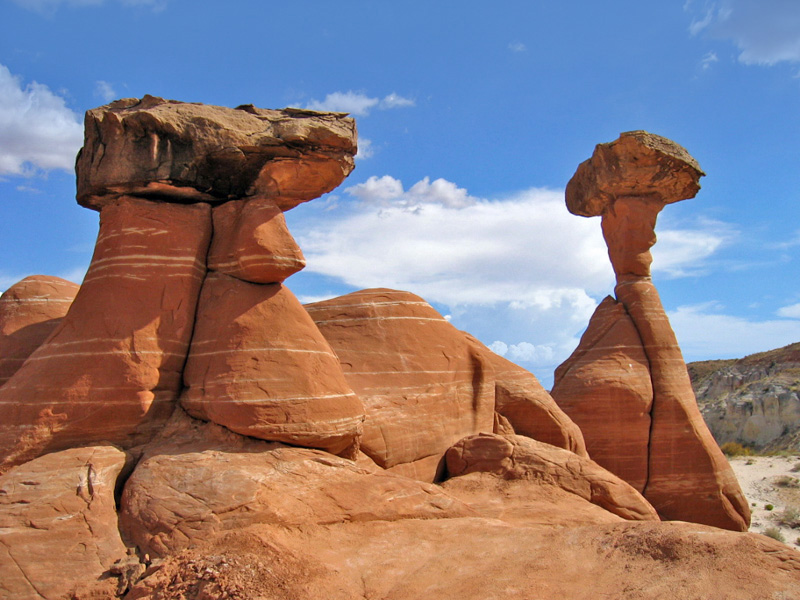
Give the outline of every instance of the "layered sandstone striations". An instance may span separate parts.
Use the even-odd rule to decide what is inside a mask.
[[[356,127],[345,115],[190,105],[150,97],[113,103],[87,114],[87,142],[78,162],[79,201],[100,211],[100,236],[87,278],[67,312],[32,317],[31,323],[62,319],[50,334],[39,332],[22,367],[1,387],[0,480],[0,595],[22,600],[273,598],[511,598],[668,597],[705,598],[800,597],[800,561],[792,550],[771,539],[687,523],[660,523],[655,509],[632,487],[588,458],[581,432],[531,374],[498,357],[469,335],[458,331],[422,299],[403,291],[367,290],[303,308],[283,282],[305,262],[284,221],[283,211],[337,185],[352,167]],[[656,308],[632,304],[643,292],[637,287],[603,303],[572,361],[559,372],[559,385],[566,392],[620,403],[598,415],[576,408],[591,448],[611,459],[647,492],[663,473],[683,475],[684,487],[660,486],[681,507],[694,500],[702,510],[681,517],[704,519],[723,511],[709,498],[727,490],[708,485],[711,459],[685,430],[695,423],[673,394],[675,341],[666,340]],[[624,222],[607,228],[623,280],[641,283],[648,252],[636,249],[653,235],[639,230],[636,210],[626,212]],[[662,160],[642,154],[641,163],[663,181]],[[665,470],[670,451],[696,469]],[[625,455],[650,449],[649,466]],[[612,434],[627,424],[631,425],[615,448]],[[686,445],[686,453],[665,446],[664,439]],[[52,285],[43,296],[66,297]],[[649,418],[654,437],[642,435]]]
[[[248,106],[231,109],[176,102],[148,96],[141,100],[121,100],[87,113],[85,143],[77,161],[78,201],[100,211],[100,232],[88,274],[67,315],[49,337],[2,388],[0,402],[6,416],[0,428],[0,471],[46,452],[105,440],[127,448],[148,441],[171,414],[183,387],[188,386],[187,401],[194,413],[254,436],[355,453],[364,410],[343,379],[338,362],[298,302],[279,283],[305,265],[302,254],[286,228],[282,211],[334,188],[351,170],[356,149],[354,121],[341,114],[289,110],[267,111]],[[240,304],[213,306],[208,313],[207,304],[240,295]],[[207,406],[205,386],[214,386],[216,407]],[[236,377],[236,367],[249,364],[247,383]],[[293,338],[292,326],[302,323],[306,331]],[[208,334],[221,338],[216,345],[203,338]],[[198,377],[197,364],[211,372]],[[265,343],[264,332],[277,332]]]
[[[57,277],[39,275],[27,277],[9,288],[0,296],[0,387],[22,366],[25,361],[50,335],[66,314],[78,291],[79,285]]]
[[[411,293],[385,289],[360,291],[305,307],[338,356],[348,383],[364,403],[366,414],[361,450],[380,467],[428,481],[442,477],[446,450],[462,437],[481,432],[492,432],[495,428],[495,410],[515,432],[585,454],[581,433],[544,390],[533,375],[497,356],[475,339],[459,331],[426,302]]]
[[[688,364],[689,372],[701,411],[708,426],[718,443],[734,442],[759,449],[774,450],[795,450],[800,439],[800,342],[788,346],[738,359],[697,362]]]
[[[615,293],[626,314],[618,317],[619,322],[631,319],[646,357],[652,388],[647,469],[643,493],[665,519],[693,521],[736,530],[746,530],[749,524],[749,507],[728,464],[701,418],[679,346],[650,277],[651,249],[656,240],[654,229],[658,213],[667,204],[693,197],[699,189],[700,168],[686,150],[667,139],[640,131],[623,133],[617,141],[598,145],[592,157],[580,165],[565,190],[568,210],[582,216],[602,216],[602,229],[617,280]],[[629,397],[638,408],[623,423],[602,417],[610,411],[587,390],[580,390],[581,369],[588,377],[603,369],[607,377],[625,381],[624,387],[630,387],[635,354],[642,360],[635,337],[629,330],[627,344],[606,334],[606,341],[591,335],[562,369],[553,396],[580,422],[593,424],[584,428],[588,447],[604,445],[607,427],[638,430],[641,439],[646,422],[642,411],[648,403],[646,386],[639,380],[639,393]],[[620,461],[621,448],[611,447],[608,459],[597,455],[602,465]],[[593,329],[603,329],[607,314],[599,309]],[[621,386],[615,383],[606,395],[606,401],[615,402],[613,389]],[[635,480],[641,482],[641,464]]]

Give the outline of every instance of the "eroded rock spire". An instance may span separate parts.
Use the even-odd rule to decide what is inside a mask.
[[[608,299],[597,310],[576,352],[558,369],[552,395],[583,430],[590,455],[607,468],[635,482],[664,519],[692,521],[742,531],[749,527],[749,507],[730,468],[701,417],[678,343],[650,277],[651,248],[656,241],[655,226],[658,213],[668,204],[693,197],[700,188],[698,179],[705,174],[686,150],[668,139],[642,131],[623,133],[617,141],[597,146],[591,158],[580,165],[566,188],[567,207],[574,215],[602,217],[602,228],[617,281],[616,300]],[[646,463],[639,452],[647,450]],[[635,331],[625,324],[632,323]]]

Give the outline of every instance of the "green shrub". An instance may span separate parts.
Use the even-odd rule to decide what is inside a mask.
[[[774,509],[774,505],[770,504],[765,504],[764,508],[768,511],[772,511]]]
[[[726,442],[720,446],[721,450],[725,455],[730,457],[741,456],[748,456],[752,454],[752,450],[748,448],[737,442]]]
[[[769,527],[762,533],[765,535],[780,542],[785,542],[785,538],[778,528],[773,526],[774,527]]]

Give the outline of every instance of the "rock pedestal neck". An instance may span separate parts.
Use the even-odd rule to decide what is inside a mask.
[[[552,395],[582,429],[591,457],[634,484],[665,519],[692,521],[740,531],[749,528],[749,507],[728,464],[708,430],[699,412],[682,354],[650,276],[651,248],[656,241],[655,226],[657,217],[664,205],[693,197],[699,189],[699,178],[704,175],[696,161],[680,146],[667,139],[641,131],[623,133],[617,141],[597,146],[592,157],[580,165],[566,188],[567,207],[574,215],[602,217],[602,229],[617,280],[616,301],[608,298],[596,312],[576,352],[558,369]],[[620,433],[618,445],[610,439],[610,433]],[[599,372],[607,383],[597,386]],[[640,459],[644,450],[647,457],[646,466]],[[632,321],[635,331],[624,325]],[[643,375],[649,372],[649,387]]]

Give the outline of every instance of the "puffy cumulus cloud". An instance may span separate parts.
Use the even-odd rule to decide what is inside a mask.
[[[681,306],[667,314],[669,318],[685,357],[687,361],[717,358],[729,358],[740,357],[756,352],[769,350],[793,343],[800,339],[800,320],[775,319],[771,320],[754,320],[725,314],[719,304],[712,302],[697,305]]]
[[[305,108],[325,112],[345,112],[357,116],[367,116],[372,109],[376,107],[383,110],[413,106],[415,102],[411,99],[400,96],[394,93],[388,95],[381,99],[377,97],[371,97],[359,92],[348,91],[346,92],[336,92],[326,95],[325,99],[321,101],[314,99],[309,102]]]
[[[0,174],[30,175],[35,168],[46,170],[53,169],[73,170],[76,155],[83,142],[83,129],[77,114],[67,107],[63,98],[53,93],[47,86],[32,82],[23,87],[19,78],[14,76],[4,65],[0,64]]]
[[[465,188],[459,188],[456,184],[440,178],[431,182],[429,177],[424,178],[412,186],[408,191],[404,190],[402,182],[390,176],[386,175],[381,177],[373,176],[363,183],[347,188],[345,191],[367,204],[401,207],[406,209],[417,210],[424,204],[437,204],[449,208],[463,208],[474,204],[480,200],[470,196]]]
[[[291,210],[286,216],[307,260],[306,271],[356,288],[385,287],[408,290],[421,296],[449,315],[454,326],[468,331],[499,353],[533,371],[546,386],[552,383],[552,370],[572,352],[600,297],[613,292],[614,278],[598,220],[575,217],[567,212],[562,191],[533,188],[498,200],[472,197],[467,190],[448,180],[424,178],[407,189],[400,180],[385,174],[347,188],[333,210],[311,206],[301,218]],[[656,260],[664,264],[663,271],[674,277],[691,274],[724,243],[725,225],[706,221],[701,228],[687,229],[666,222],[667,228],[659,229],[660,249]]]
[[[702,3],[688,2],[685,7],[696,15],[689,28],[693,36],[703,32],[714,38],[731,40],[740,48],[739,60],[746,64],[772,65],[782,61],[800,62],[800,3],[795,0],[715,0]]]

